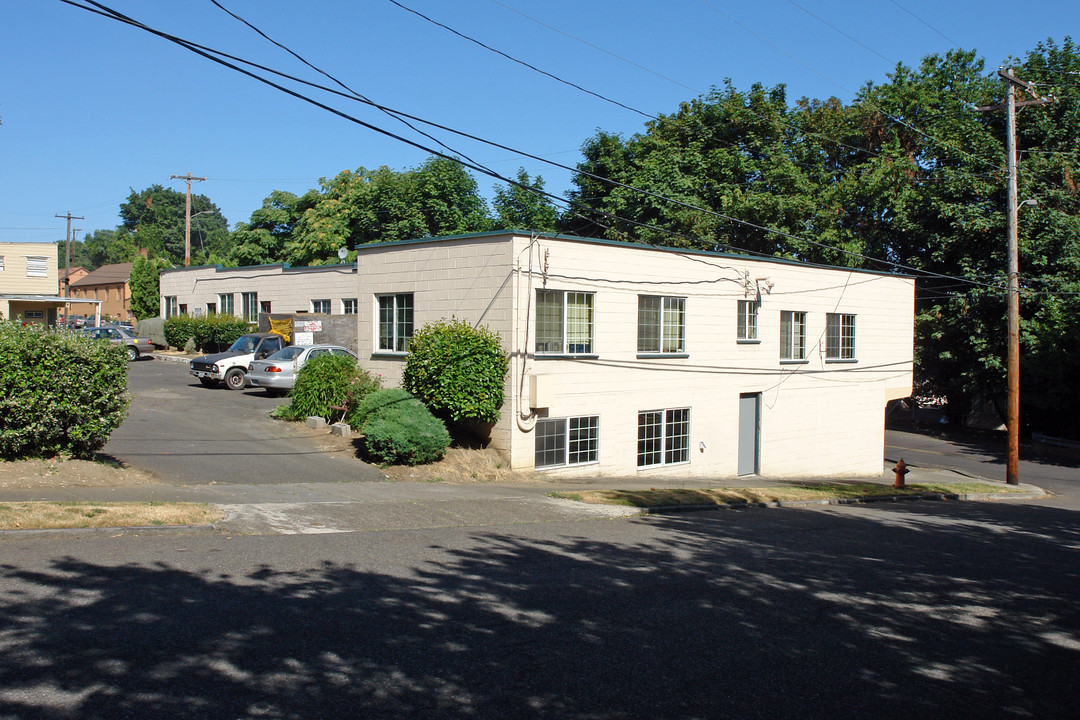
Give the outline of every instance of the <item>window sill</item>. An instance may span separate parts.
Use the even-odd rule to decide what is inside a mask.
[[[690,357],[688,353],[639,353],[635,356],[639,359],[686,359]]]
[[[736,342],[741,345],[758,345],[762,342],[757,339],[737,339]]]
[[[836,358],[828,359],[828,357],[825,361],[826,364],[855,364],[859,361],[853,358],[849,359],[844,359]]]
[[[533,357],[537,360],[559,360],[592,359],[599,359],[599,354],[537,354]]]
[[[780,362],[781,365],[802,365],[809,364],[809,360],[805,359],[781,359]]]
[[[408,353],[400,351],[380,350],[376,350],[372,353],[372,357],[385,357],[402,358],[406,357]]]

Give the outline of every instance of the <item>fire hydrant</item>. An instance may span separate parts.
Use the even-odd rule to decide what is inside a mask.
[[[895,475],[894,488],[905,488],[905,475],[910,471],[902,459],[902,457],[893,469]]]

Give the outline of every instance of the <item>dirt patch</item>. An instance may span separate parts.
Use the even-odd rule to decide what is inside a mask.
[[[521,473],[510,470],[505,460],[497,451],[489,449],[476,449],[450,448],[443,459],[435,463],[413,467],[401,466],[382,467],[380,469],[389,480],[396,481],[461,483],[484,482],[522,483],[537,482],[532,474]]]
[[[0,489],[33,489],[59,487],[124,487],[151,484],[156,482],[149,474],[141,470],[124,466],[108,458],[103,457],[97,460],[66,459],[57,457],[48,459],[31,459],[0,462]]]

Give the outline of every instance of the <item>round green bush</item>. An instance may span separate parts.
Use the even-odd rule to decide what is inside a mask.
[[[106,443],[110,435],[125,419],[130,400],[127,390],[127,360],[124,348],[69,333],[57,332],[38,326],[23,326],[10,322],[0,322],[0,457],[8,459],[24,457],[50,457],[61,453],[82,458],[90,457]]]
[[[368,459],[381,464],[417,465],[436,461],[441,457],[450,443],[450,437],[442,421],[433,415],[419,400],[403,389],[385,389],[369,394],[357,407],[356,416],[362,419],[361,431],[364,437],[364,445]]]
[[[305,363],[297,375],[295,383],[290,395],[290,403],[287,411],[278,415],[290,419],[303,419],[309,416],[328,418],[342,413],[332,410],[330,406],[345,406],[351,389],[363,382],[362,378],[368,374],[350,357],[339,355],[323,354]]]
[[[402,387],[421,400],[436,416],[451,422],[497,422],[504,397],[505,378],[508,368],[508,357],[497,334],[484,327],[474,327],[466,322],[445,319],[424,326],[415,332],[411,340],[402,379]]]

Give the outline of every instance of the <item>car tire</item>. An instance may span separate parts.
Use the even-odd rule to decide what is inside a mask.
[[[127,352],[127,357],[129,361],[136,361],[139,357],[139,353],[136,347],[131,346],[127,346],[126,350]]]
[[[200,377],[199,380],[201,384],[205,387],[215,387],[218,383],[218,381],[212,378]]]
[[[243,390],[246,384],[246,377],[244,371],[239,368],[232,368],[224,375],[224,381],[228,389],[233,390]]]

